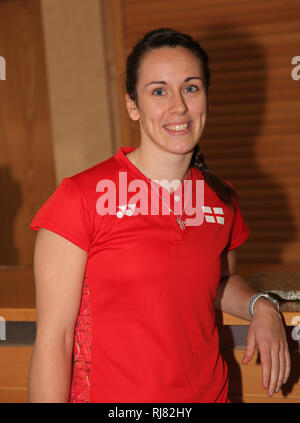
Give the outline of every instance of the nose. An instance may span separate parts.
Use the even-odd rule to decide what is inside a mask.
[[[174,93],[172,96],[170,106],[170,111],[177,114],[184,114],[187,110],[187,106],[181,93]]]

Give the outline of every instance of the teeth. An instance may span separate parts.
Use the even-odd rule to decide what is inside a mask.
[[[166,125],[166,128],[171,130],[174,131],[182,131],[187,129],[189,125],[188,121],[187,123],[186,123],[179,125]]]

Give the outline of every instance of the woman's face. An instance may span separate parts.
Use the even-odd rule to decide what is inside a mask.
[[[138,106],[126,95],[127,108],[131,119],[139,121],[141,136],[141,143],[153,143],[159,148],[174,154],[183,154],[191,152],[201,136],[205,126],[208,107],[203,75],[200,61],[193,53],[182,47],[171,48],[167,46],[149,51],[142,61],[140,66],[137,87]]]

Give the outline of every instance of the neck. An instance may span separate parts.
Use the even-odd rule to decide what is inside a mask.
[[[184,179],[186,179],[189,173],[189,167],[192,155],[192,152],[185,154],[174,154],[167,152],[149,150],[148,152],[147,148],[142,145],[127,155],[128,159],[149,179],[161,181],[162,180],[166,180],[171,184],[173,180],[178,180],[182,183]]]

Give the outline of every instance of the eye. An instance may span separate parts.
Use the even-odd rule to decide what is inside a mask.
[[[165,91],[161,88],[158,88],[156,89],[151,93],[157,96],[162,96]]]
[[[198,87],[194,85],[191,85],[189,86],[185,89],[189,91],[187,92],[194,92],[199,90],[199,89]]]

